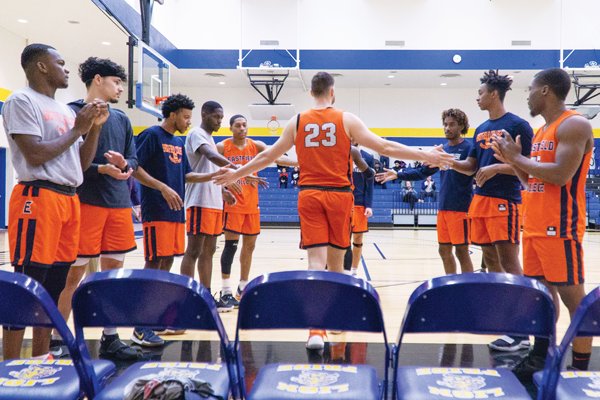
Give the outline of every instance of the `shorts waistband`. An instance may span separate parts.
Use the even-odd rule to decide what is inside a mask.
[[[19,184],[46,189],[61,194],[70,196],[74,196],[76,193],[76,187],[69,186],[57,184],[46,180],[34,180],[36,181],[19,182]]]
[[[337,187],[322,186],[314,185],[305,185],[303,186],[299,186],[300,191],[301,190],[318,190],[322,191],[341,192],[345,192],[352,193],[352,191],[351,186]]]

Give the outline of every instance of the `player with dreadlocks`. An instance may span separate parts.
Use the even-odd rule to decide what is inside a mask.
[[[521,137],[522,150],[521,154],[526,157],[530,156],[533,131],[528,122],[504,109],[503,100],[512,83],[512,79],[493,70],[488,70],[481,79],[477,100],[480,109],[489,112],[489,119],[479,126],[475,132],[472,146],[467,159],[463,161],[455,160],[452,166],[456,171],[469,175],[476,173],[475,177],[477,185],[468,213],[471,220],[471,243],[482,247],[484,261],[490,272],[504,272],[522,276],[523,273],[519,259],[520,236],[519,207],[521,200],[520,182],[513,169],[494,157],[492,142],[496,136],[509,135],[514,139]],[[512,351],[529,347],[530,343],[527,337],[512,337],[504,336],[489,345],[491,349],[502,351]]]

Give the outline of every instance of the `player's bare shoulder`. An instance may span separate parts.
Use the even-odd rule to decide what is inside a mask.
[[[224,140],[216,144],[217,150],[219,154],[223,155],[225,150],[225,147]]]
[[[254,140],[254,143],[256,147],[257,153],[260,153],[266,150],[269,147],[262,141],[258,140]]]
[[[573,115],[573,116],[566,118],[558,127],[556,132],[558,141],[564,140],[574,143],[586,142],[585,153],[591,150],[594,144],[593,130],[590,122],[584,117],[580,115]]]

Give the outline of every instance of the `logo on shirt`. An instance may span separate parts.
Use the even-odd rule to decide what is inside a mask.
[[[169,158],[173,163],[181,163],[182,159],[181,157],[182,153],[182,148],[178,146],[175,146],[167,144],[163,144],[162,146],[165,153],[170,153]]]
[[[62,134],[66,133],[74,125],[75,119],[64,114],[57,112],[46,110],[43,111],[44,119],[47,121],[52,121],[56,122],[56,129]]]
[[[488,149],[491,148],[491,144],[493,140],[493,138],[497,135],[502,135],[502,130],[495,130],[491,131],[488,131],[480,133],[477,135],[476,142],[482,142],[478,144],[481,146],[480,147],[484,149]]]

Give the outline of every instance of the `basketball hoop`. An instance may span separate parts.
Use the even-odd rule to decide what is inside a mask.
[[[271,135],[276,135],[280,126],[280,125],[275,116],[272,116],[270,121],[267,124],[267,129],[270,131]]]
[[[155,97],[155,106],[158,106],[165,101],[168,97],[169,96],[165,96],[163,97]]]

